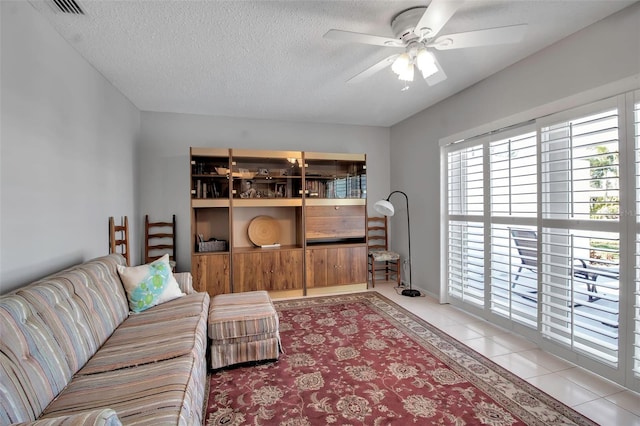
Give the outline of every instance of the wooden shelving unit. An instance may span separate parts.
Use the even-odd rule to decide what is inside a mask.
[[[192,271],[195,289],[213,294],[267,289],[274,295],[303,295],[355,287],[366,288],[367,277],[366,244],[366,158],[364,154],[309,153],[293,151],[241,150],[191,148]],[[252,220],[259,216],[269,216],[278,225],[280,241],[276,247],[255,247],[246,230]],[[209,239],[227,241],[224,249],[220,243]]]

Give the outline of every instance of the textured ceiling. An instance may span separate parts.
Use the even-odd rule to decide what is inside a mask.
[[[468,0],[439,33],[443,34],[525,23],[529,25],[524,40],[517,44],[435,52],[448,77],[446,81],[431,87],[418,77],[407,91],[400,91],[403,86],[388,67],[357,85],[345,81],[398,49],[326,40],[322,36],[331,28],[393,37],[389,23],[395,15],[407,8],[428,5],[428,1],[118,1],[77,0],[87,15],[77,16],[55,12],[51,0],[31,0],[32,4],[80,54],[141,110],[187,113],[293,121],[390,126],[412,115],[571,34],[633,3],[619,0],[509,1]]]

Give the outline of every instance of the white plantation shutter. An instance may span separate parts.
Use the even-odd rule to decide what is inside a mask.
[[[481,222],[450,221],[448,228],[448,267],[449,295],[463,301],[482,307],[484,303],[484,228]]]
[[[615,107],[604,111],[573,119],[545,127],[541,131],[544,163],[543,176],[543,207],[542,214],[544,219],[576,219],[619,220],[619,162],[618,113]],[[596,205],[604,205],[596,212],[592,211]]]
[[[481,216],[484,210],[483,169],[483,149],[481,145],[478,145],[448,153],[448,211],[450,216],[456,215],[461,216]]]
[[[618,245],[619,237],[617,233],[602,233],[584,230],[570,230],[558,228],[545,228],[542,235],[542,291],[541,295],[543,335],[613,365],[617,365],[619,346],[619,279],[615,271],[607,271],[607,269],[618,270],[610,265],[602,265],[579,254],[592,249],[594,241],[606,245]],[[608,250],[609,254],[619,255],[619,251]],[[582,267],[582,261],[589,265],[586,269]],[[595,282],[593,276],[596,272],[603,274],[595,276]]]
[[[512,226],[496,224],[491,224],[491,309],[493,313],[511,319],[534,329],[537,329],[537,304],[538,294],[537,239],[536,228],[521,226]]]
[[[447,265],[448,294],[452,297],[480,306],[484,305],[484,228],[483,223],[484,203],[484,181],[483,149],[481,144],[448,152],[447,163],[448,177],[447,184],[448,210]]]
[[[635,170],[636,211],[635,238],[634,286],[633,320],[634,326],[633,370],[636,378],[640,378],[640,91],[637,91],[634,96],[633,109],[634,146]]]
[[[491,199],[491,216],[537,217],[537,166],[536,135],[534,131],[515,135],[511,138],[503,139],[490,143],[490,171]]]
[[[513,129],[507,132],[500,133],[489,138],[490,185],[491,257],[491,284],[490,288],[491,312],[521,323],[531,328],[537,328],[537,243],[536,228],[529,225],[534,223],[537,213],[537,139],[535,130],[531,131],[531,125],[527,128]]]
[[[540,295],[542,332],[543,336],[613,366],[617,366],[619,347],[618,323],[619,319],[620,204],[619,183],[620,170],[619,151],[618,112],[616,98],[545,119],[540,129],[541,139],[541,200],[542,232],[540,236]]]

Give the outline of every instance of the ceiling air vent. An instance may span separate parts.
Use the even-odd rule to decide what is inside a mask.
[[[85,14],[78,3],[74,0],[52,0],[52,1],[60,12],[68,14],[83,15]]]

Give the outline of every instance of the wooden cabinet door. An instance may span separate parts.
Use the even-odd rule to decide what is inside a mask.
[[[343,270],[344,278],[348,284],[359,283],[367,283],[367,250],[366,246],[361,246],[359,247],[355,247],[343,249],[347,251],[342,257],[346,263],[343,263],[342,272]]]
[[[327,249],[327,286],[348,284],[348,280],[344,276],[349,272],[344,270],[344,266],[347,262],[348,249],[338,248],[331,249]]]
[[[327,260],[327,249],[307,249],[306,254],[306,263],[305,267],[307,288],[323,287],[328,285],[327,272],[328,265]]]
[[[305,235],[307,239],[348,238],[360,238],[364,239],[366,236],[366,222],[365,205],[357,206],[310,206],[305,209],[306,216]]]
[[[367,280],[367,251],[366,246],[359,246],[355,247],[317,248],[307,250],[306,267],[307,288],[334,286],[359,283],[365,283]]]
[[[233,289],[234,293],[260,290],[264,290],[264,268],[262,264],[262,254],[258,252],[252,252],[250,253],[238,253],[233,255]]]
[[[192,257],[192,272],[194,284],[194,288],[198,291],[202,292],[206,292],[212,297],[218,294],[226,293],[230,293],[229,266],[229,254],[211,254],[209,255],[198,255]]]
[[[262,263],[265,275],[265,290],[270,291],[300,289],[302,288],[302,250],[278,250],[271,252],[262,252]]]
[[[367,257],[366,246],[360,247],[346,247],[327,249],[327,285],[341,285],[367,282]]]

